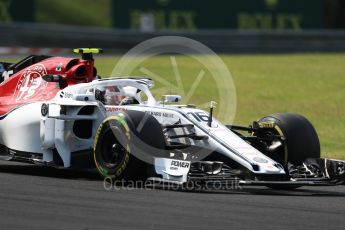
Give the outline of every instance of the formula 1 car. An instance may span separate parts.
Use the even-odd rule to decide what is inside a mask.
[[[82,59],[32,55],[15,64],[1,62],[0,67],[2,77],[0,87],[0,153],[3,160],[19,161],[63,168],[71,168],[75,167],[90,168],[95,167],[102,177],[113,179],[141,179],[164,183],[183,185],[190,182],[205,185],[216,181],[222,184],[237,182],[241,185],[261,185],[271,187],[293,188],[306,185],[337,185],[345,182],[345,161],[320,158],[320,146],[317,134],[311,123],[303,116],[291,113],[269,115],[254,122],[248,127],[229,125],[224,125],[213,117],[214,102],[210,102],[210,112],[198,109],[191,105],[180,105],[176,104],[181,98],[177,95],[165,95],[164,101],[157,101],[150,92],[155,83],[150,79],[142,77],[128,77],[105,79],[100,79],[94,66],[93,53],[99,53],[101,49],[75,49],[75,53],[82,53]]]

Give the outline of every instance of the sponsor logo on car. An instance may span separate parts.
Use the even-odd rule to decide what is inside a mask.
[[[48,82],[44,81],[41,76],[48,74],[47,73],[45,66],[41,64],[37,64],[32,66],[31,66],[26,69],[19,79],[13,95],[15,99],[16,102],[21,101],[25,101],[31,98],[39,91],[44,91],[48,84]]]

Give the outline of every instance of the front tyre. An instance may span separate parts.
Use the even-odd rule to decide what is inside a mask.
[[[308,158],[320,158],[320,145],[318,136],[312,124],[304,117],[298,114],[290,113],[277,113],[261,118],[257,123],[260,127],[258,132],[253,134],[255,135],[264,137],[277,135],[283,138],[283,145],[274,152],[266,152],[267,156],[268,156],[285,166],[287,172],[289,163],[293,165],[300,165]],[[270,188],[275,189],[291,190],[300,187],[296,185],[271,185]]]
[[[312,124],[304,117],[298,114],[290,113],[276,113],[278,114],[273,114],[260,119],[258,122],[261,127],[269,126],[273,128],[267,130],[273,134],[282,136],[285,140],[283,147],[275,155],[279,155],[280,161],[283,165],[287,166],[288,162],[294,165],[301,165],[305,159],[310,158],[320,158],[320,144],[318,136]]]

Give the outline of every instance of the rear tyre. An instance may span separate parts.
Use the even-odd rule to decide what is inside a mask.
[[[162,129],[160,125],[156,119],[150,115],[139,111],[128,111],[120,115],[112,116],[105,119],[98,128],[94,142],[94,159],[97,170],[104,178],[132,180],[141,180],[145,179],[153,174],[153,168],[149,161],[153,157],[148,155],[150,148],[158,149],[164,152],[165,146],[165,141]]]
[[[304,117],[298,114],[290,113],[276,113],[278,114],[273,114],[260,119],[258,123],[264,126],[265,123],[274,124],[273,128],[273,132],[284,137],[285,139],[285,143],[278,154],[282,160],[283,165],[287,166],[288,162],[295,165],[301,165],[305,159],[310,158],[320,158],[320,144],[318,136],[314,128],[310,122]]]
[[[126,169],[130,160],[130,154],[129,143],[130,135],[127,123],[123,123],[123,118],[117,116],[113,116],[105,119],[100,125],[97,131],[94,142],[94,147],[93,151],[95,164],[98,171],[104,178],[109,177],[112,179],[119,178],[124,175]]]

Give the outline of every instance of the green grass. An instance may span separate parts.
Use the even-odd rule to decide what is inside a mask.
[[[234,123],[246,125],[257,119],[266,115],[278,112],[296,112],[304,115],[313,123],[319,135],[323,156],[336,158],[345,159],[345,54],[294,54],[292,55],[226,55],[220,56],[231,71],[237,92],[237,109]],[[206,71],[205,76],[195,92],[189,103],[201,104],[212,99],[216,100],[225,99],[218,92],[210,72]],[[175,84],[175,79],[169,56],[153,57],[143,62],[139,67],[144,67]],[[189,88],[202,67],[196,61],[184,56],[175,56],[186,92]],[[103,76],[109,76],[119,57],[111,58],[97,58],[98,72]],[[153,91],[156,96],[166,93],[175,93],[169,88],[161,88],[162,84],[157,84],[158,90]],[[217,114],[221,121],[227,122],[226,114]],[[131,74],[135,75],[144,75],[137,67]]]

